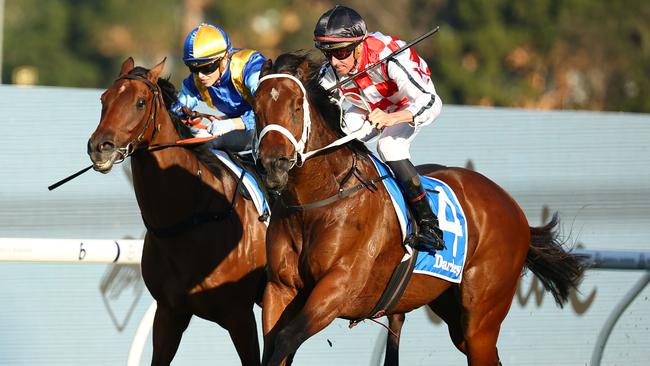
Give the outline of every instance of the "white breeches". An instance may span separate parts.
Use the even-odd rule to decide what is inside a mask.
[[[411,142],[419,132],[420,128],[416,128],[407,123],[400,123],[400,124],[384,128],[377,141],[377,149],[379,156],[384,162],[410,159],[410,150]]]
[[[385,162],[410,159],[410,148],[411,142],[419,132],[423,126],[414,127],[407,123],[401,123],[396,125],[385,127],[381,132],[377,141],[377,149],[381,160]],[[365,113],[351,113],[349,112],[345,114],[345,119],[341,129],[348,134],[362,130],[366,132],[365,136],[359,138],[359,140],[366,142],[376,137],[378,133],[365,118]]]

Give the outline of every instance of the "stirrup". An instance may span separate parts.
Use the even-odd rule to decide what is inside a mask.
[[[438,233],[434,231],[435,232],[431,233],[434,237],[434,240],[424,240],[424,237],[422,241],[425,242],[433,247],[433,249],[440,251],[446,249],[445,242],[444,244],[444,239]]]
[[[432,256],[438,251],[446,249],[446,247],[443,240],[436,235],[435,240],[428,240],[424,237],[418,233],[413,233],[405,239],[404,244],[410,246],[418,251],[430,253]]]
[[[446,249],[444,241],[443,233],[439,226],[437,218],[431,221],[423,221],[419,226],[416,235],[424,242],[431,245],[435,250],[442,250]]]

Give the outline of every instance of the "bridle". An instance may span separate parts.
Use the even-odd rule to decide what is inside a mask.
[[[214,221],[221,221],[230,216],[235,210],[237,199],[240,194],[242,184],[245,171],[243,169],[240,177],[233,173],[234,178],[237,183],[229,207],[225,210],[221,212],[196,212],[186,219],[176,224],[166,227],[160,228],[152,227],[147,221],[143,215],[142,217],[145,227],[156,236],[160,238],[172,237],[180,234],[198,225]],[[127,74],[118,78],[117,80],[136,80],[144,82],[152,93],[152,106],[143,128],[137,136],[123,147],[116,149],[121,157],[114,164],[120,163],[139,149],[145,147],[141,144],[149,128],[156,119],[158,111],[158,105],[165,102],[161,100],[162,94],[159,86],[143,76]],[[151,151],[170,147],[178,147],[189,148],[188,144],[171,143],[167,144],[153,145],[147,147]],[[151,134],[151,141],[155,136],[160,129],[160,122],[159,121]],[[200,183],[202,175],[200,164],[197,173],[199,180],[199,191],[204,185]]]
[[[291,80],[298,84],[303,94],[303,129],[301,138],[298,142],[291,132],[284,127],[278,124],[269,124],[262,129],[256,138],[253,151],[253,156],[259,161],[259,146],[262,139],[266,134],[272,131],[277,131],[286,137],[294,147],[294,153],[290,163],[289,170],[295,166],[301,167],[307,159],[322,151],[335,147],[343,145],[350,141],[364,136],[368,134],[368,130],[363,128],[358,130],[327,145],[321,148],[307,152],[304,151],[308,140],[311,127],[311,119],[307,95],[305,87],[299,79],[289,74],[270,74],[260,78],[259,85],[264,81],[275,78],[286,78]],[[314,202],[302,205],[287,205],[284,201],[280,200],[284,207],[290,210],[297,211],[303,211],[323,207],[346,197],[363,189],[378,190],[377,183],[387,178],[388,175],[381,176],[371,179],[366,178],[357,166],[357,162],[356,153],[354,153],[351,167],[339,185],[337,193],[327,198]],[[361,183],[351,188],[347,189],[343,188],[353,175],[357,177]],[[343,112],[341,108],[340,123],[343,121]],[[343,99],[342,97],[339,101],[339,106]]]
[[[302,82],[297,78],[291,75],[278,73],[280,74],[270,74],[262,77],[259,81],[258,88],[266,80],[278,78],[284,78],[294,81],[299,87],[303,94],[303,125],[302,134],[300,140],[296,140],[293,134],[285,127],[276,123],[269,124],[264,127],[255,138],[253,154],[256,160],[259,160],[259,148],[261,141],[269,132],[274,131],[278,132],[285,136],[294,147],[294,152],[290,162],[289,170],[295,166],[301,167],[307,159],[324,150],[345,144],[350,141],[366,135],[368,131],[364,129],[360,129],[321,148],[307,152],[305,152],[306,146],[311,128],[311,121],[310,108],[306,90]],[[340,120],[343,121],[343,111],[341,110]]]
[[[144,76],[127,74],[118,78],[116,81],[121,80],[135,80],[144,82],[152,93],[153,95],[151,100],[152,104],[147,120],[138,136],[130,141],[123,147],[116,148],[116,152],[121,156],[113,164],[117,164],[121,163],[128,157],[141,147],[140,143],[141,143],[150,126],[157,116],[158,108],[162,94],[158,85],[153,83]],[[156,132],[160,130],[160,123],[154,129],[151,135],[151,139],[155,137]]]
[[[289,74],[270,74],[260,78],[258,88],[266,80],[278,78],[286,78],[295,82],[300,88],[303,94],[303,125],[302,134],[300,140],[296,140],[292,133],[285,127],[276,123],[269,124],[263,128],[255,139],[253,154],[256,160],[259,160],[259,145],[266,134],[272,131],[278,132],[285,136],[294,147],[294,152],[293,156],[290,160],[291,164],[289,170],[298,164],[300,168],[306,159],[304,152],[308,140],[311,127],[311,117],[309,109],[309,104],[305,87],[299,79]]]

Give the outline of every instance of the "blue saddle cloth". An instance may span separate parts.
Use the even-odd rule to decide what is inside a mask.
[[[447,184],[440,180],[424,176],[419,176],[427,194],[428,199],[434,213],[438,216],[440,227],[442,231],[446,249],[437,252],[433,255],[423,252],[419,252],[416,262],[414,272],[434,276],[455,283],[461,282],[466,255],[467,231],[466,219],[462,208],[455,194]],[[374,156],[370,155],[380,175],[390,175],[383,182],[391,197],[403,235],[403,239],[412,233],[414,227],[408,217],[406,202],[397,182],[392,177],[387,166]],[[411,253],[412,249],[407,246],[407,252]]]

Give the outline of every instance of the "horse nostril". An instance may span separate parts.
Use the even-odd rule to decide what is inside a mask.
[[[98,145],[98,150],[99,152],[110,151],[114,150],[115,146],[112,142],[109,141],[105,141]]]
[[[283,171],[288,171],[290,168],[290,159],[286,157],[279,157],[274,163],[274,167]]]

